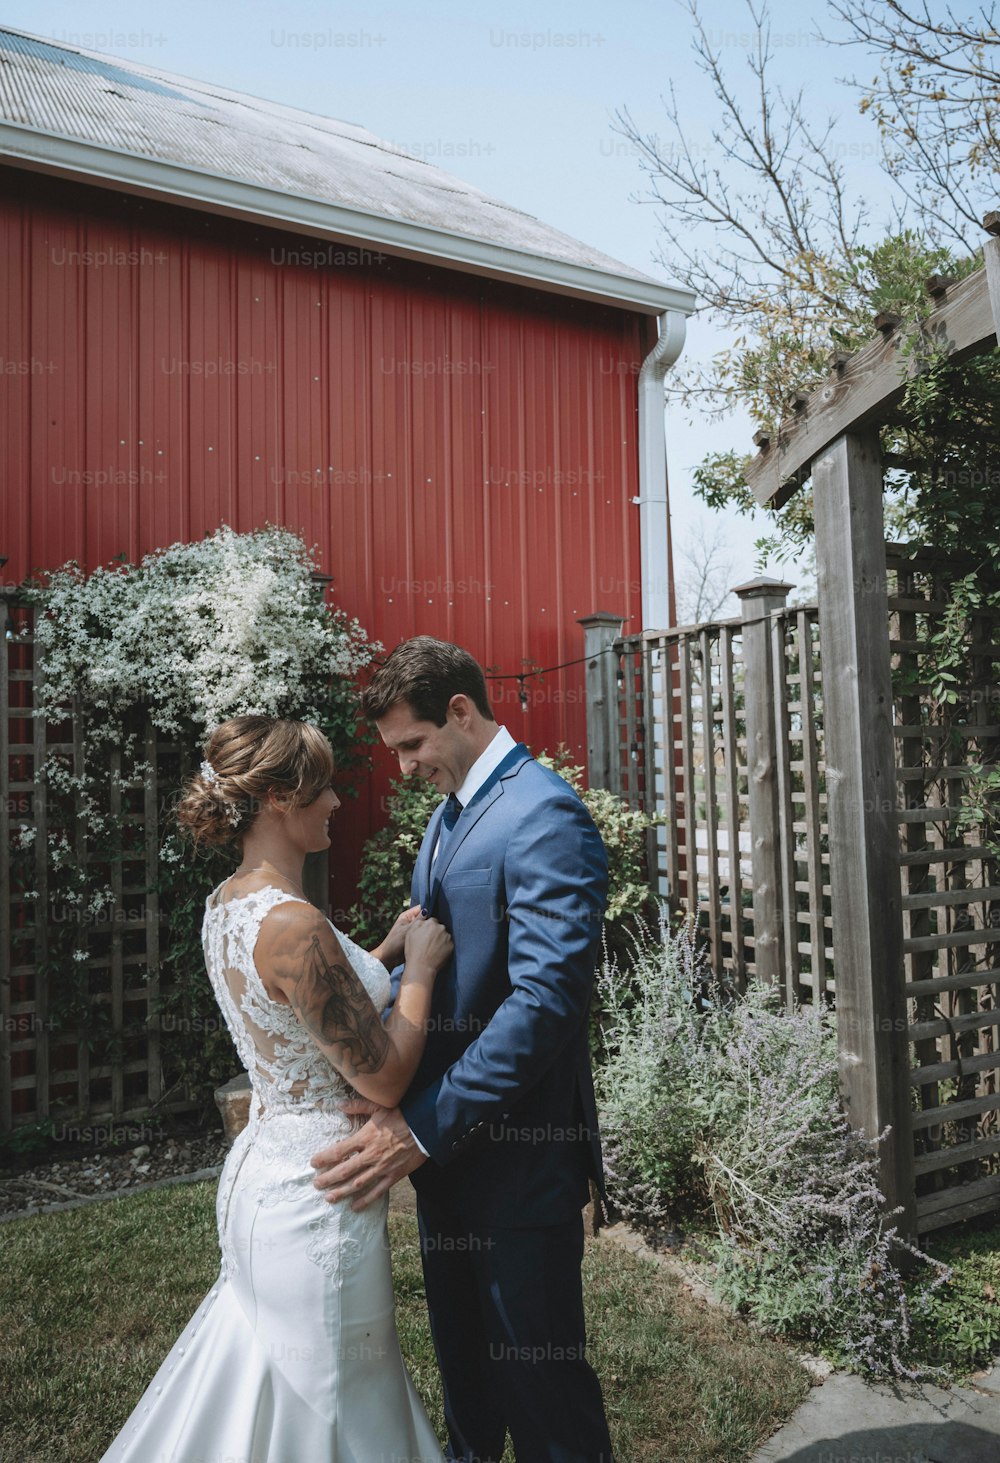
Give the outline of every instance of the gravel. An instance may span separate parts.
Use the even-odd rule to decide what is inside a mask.
[[[0,1177],[0,1220],[41,1212],[49,1206],[96,1195],[108,1195],[160,1180],[177,1177],[221,1166],[227,1151],[222,1132],[213,1131],[209,1133],[166,1138],[131,1148],[105,1147],[84,1156],[49,1159],[13,1174],[7,1171]]]

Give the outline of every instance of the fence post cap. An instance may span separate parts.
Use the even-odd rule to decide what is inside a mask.
[[[785,597],[796,586],[777,579],[761,576],[734,588],[730,591],[742,599],[760,597],[764,595]]]
[[[605,612],[595,612],[588,616],[578,618],[577,623],[586,629],[601,626],[614,626],[619,628],[624,624],[625,615]]]

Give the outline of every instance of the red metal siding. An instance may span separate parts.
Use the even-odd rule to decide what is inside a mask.
[[[414,633],[433,633],[465,644],[489,667],[505,672],[577,659],[583,648],[577,617],[605,608],[640,623],[635,374],[656,333],[649,318],[385,257],[316,267],[290,261],[294,251],[326,249],[316,241],[8,170],[0,172],[0,354],[4,361],[0,398],[0,546],[8,582],[74,557],[87,567],[201,535],[224,522],[239,530],[277,522],[301,532],[334,580],[335,599],[388,646]],[[531,705],[522,712],[513,682],[493,682],[498,717],[537,751],[565,741],[582,760],[586,744],[581,665],[529,683]],[[343,818],[341,872],[353,867],[391,770],[380,758],[371,802]]]

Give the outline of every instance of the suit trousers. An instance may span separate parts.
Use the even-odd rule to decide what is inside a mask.
[[[449,1458],[458,1463],[500,1463],[509,1429],[518,1463],[614,1463],[598,1378],[584,1356],[586,1339],[582,1292],[583,1216],[562,1224],[533,1228],[476,1227],[462,1221],[451,1208],[419,1196],[418,1211],[421,1251],[432,1334],[444,1386],[444,1403],[450,1443]]]

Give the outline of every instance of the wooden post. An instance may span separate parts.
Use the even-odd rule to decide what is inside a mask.
[[[741,601],[748,782],[749,822],[751,832],[755,969],[757,976],[775,985],[784,981],[784,948],[781,853],[779,839],[780,813],[774,697],[771,613],[783,608],[792,585],[761,577],[733,589]],[[734,880],[732,898],[739,898],[739,882]],[[733,851],[738,864],[739,847]]]
[[[993,324],[1000,340],[1000,238],[995,236],[1000,228],[1000,222],[995,214],[986,216],[994,221],[986,225],[993,236],[985,242],[983,250],[984,262]]]
[[[623,617],[605,612],[599,612],[578,620],[585,633],[587,736],[588,746],[588,782],[590,787],[618,790],[619,775],[617,665],[611,649],[621,632]]]
[[[162,1073],[161,1022],[158,1010],[160,994],[160,904],[157,883],[160,840],[160,819],[157,729],[151,717],[147,717],[144,734],[145,742],[145,759],[149,769],[144,782],[145,902],[145,942],[147,1021],[147,1094],[152,1105],[162,1098]],[[83,741],[80,721],[77,717],[74,722],[76,757],[74,770],[80,776],[83,762]]]
[[[896,772],[882,501],[883,477],[877,429],[842,434],[812,465],[816,533],[834,960],[840,1075],[849,1120],[871,1140],[891,1128],[879,1151],[882,1189],[888,1209],[903,1208],[895,1222],[904,1237],[914,1238],[916,1225],[897,817]]]

